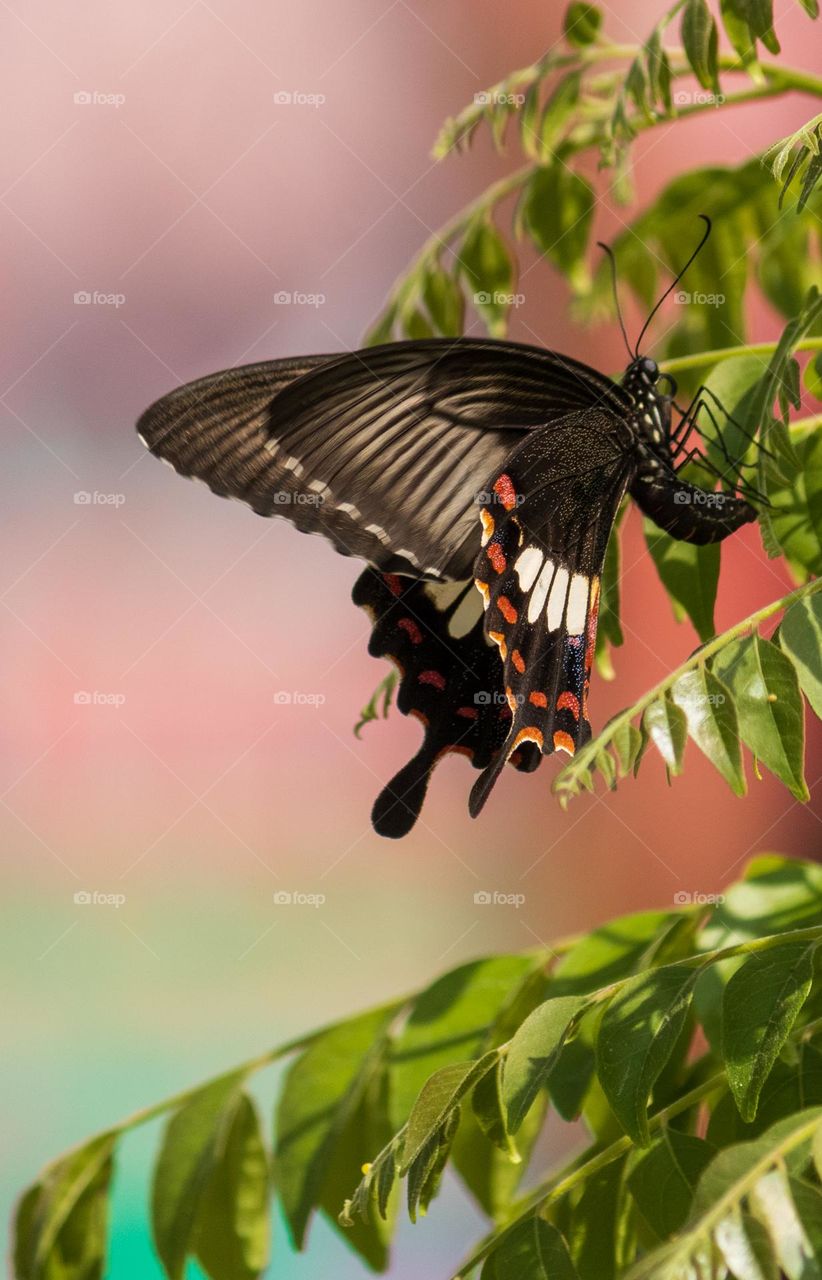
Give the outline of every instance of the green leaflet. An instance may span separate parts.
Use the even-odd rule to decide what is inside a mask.
[[[658,1241],[663,1241],[680,1229],[688,1216],[694,1191],[701,1174],[716,1152],[711,1142],[667,1127],[633,1166],[627,1180],[630,1191],[646,1223],[652,1229]]]
[[[336,1026],[317,1039],[296,1059],[287,1072],[277,1108],[275,1158],[275,1179],[286,1218],[296,1246],[302,1246],[310,1216],[320,1200],[326,1169],[334,1143],[345,1127],[384,1052],[386,1031],[393,1015],[381,1008]],[[362,1161],[366,1161],[376,1153],[363,1150]]]
[[[738,724],[733,701],[725,685],[704,666],[700,665],[679,678],[670,690],[671,700],[685,713],[689,735],[723,777],[737,795],[745,794],[746,788],[740,749]]]
[[[182,1280],[187,1257],[194,1252],[198,1225],[211,1181],[221,1159],[241,1101],[245,1073],[241,1071],[220,1078],[201,1089],[172,1115],[165,1128],[152,1183],[152,1228],[157,1251],[169,1280]]]
[[[596,1046],[597,1072],[610,1105],[623,1127],[637,1145],[646,1146],[649,1141],[647,1107],[652,1088],[674,1048],[688,1011],[697,972],[685,967],[672,965],[641,973],[621,987],[607,1007],[601,1023]]]
[[[503,1092],[510,1131],[515,1134],[535,1099],[540,1088],[545,1084],[558,1057],[571,1025],[586,1004],[584,997],[574,996],[560,996],[546,1001],[533,1011],[520,1027],[510,1044],[503,1068]]]
[[[503,337],[505,333],[507,314],[511,304],[514,280],[514,266],[504,240],[490,220],[483,218],[476,220],[466,231],[458,256],[459,268],[468,280],[471,301],[485,321],[492,336]]]
[[[750,1121],[754,1118],[762,1088],[810,991],[814,956],[818,943],[814,941],[809,943],[795,942],[751,955],[730,979],[725,989],[722,1010],[722,1050],[729,1082],[743,1120]]]
[[[728,688],[733,696],[741,738],[759,760],[785,784],[797,799],[806,802],[809,796],[804,777],[804,711],[795,668],[779,647],[755,633],[727,645],[712,663],[712,668]]]
[[[563,166],[555,165],[536,169],[523,192],[521,210],[522,223],[538,249],[567,275],[576,289],[584,292],[588,285],[588,273],[585,260],[594,208],[594,192],[585,179]]]
[[[39,1181],[24,1194],[17,1208],[14,1227],[14,1261],[17,1280],[102,1280],[105,1263],[106,1228],[109,1189],[113,1168],[113,1155],[117,1133],[104,1134],[49,1166]]]
[[[413,1107],[407,1123],[401,1164],[399,1170],[401,1175],[405,1173],[427,1143],[440,1131],[462,1099],[484,1075],[496,1067],[499,1057],[496,1051],[492,1050],[480,1059],[449,1064],[436,1072],[426,1081]]]
[[[719,577],[721,550],[719,543],[700,546],[677,540],[667,534],[646,517],[642,522],[647,544],[661,581],[673,603],[678,619],[685,613],[690,618],[701,640],[706,641],[714,635],[714,610]]]
[[[535,1216],[527,1219],[502,1236],[498,1245],[485,1261],[480,1280],[541,1280],[579,1280],[578,1274],[570,1258],[566,1244],[555,1227],[541,1218]]]
[[[206,1273],[214,1280],[251,1280],[260,1275],[267,1265],[270,1245],[269,1168],[256,1110],[247,1096],[243,1095],[239,1100],[224,1142],[221,1157],[213,1169],[198,1210],[198,1220],[195,1233],[197,1258]]]
[[[778,640],[781,648],[788,654],[795,668],[800,686],[816,715],[822,717],[822,594],[812,594],[797,602],[786,612],[779,629]]]

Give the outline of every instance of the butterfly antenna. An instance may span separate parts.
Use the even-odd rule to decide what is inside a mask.
[[[617,270],[615,257],[611,247],[602,242],[597,242],[598,247],[606,254],[609,260],[612,284],[612,289],[616,312],[624,341],[629,355],[633,355],[632,350],[627,335],[619,300],[617,284]]]
[[[682,268],[654,306],[647,319],[642,329],[637,342],[634,357],[638,359],[641,342],[650,324],[660,307],[675,288],[687,271],[702,249],[710,235],[712,226],[710,218],[704,214],[699,215],[705,224],[705,230],[700,241]]]

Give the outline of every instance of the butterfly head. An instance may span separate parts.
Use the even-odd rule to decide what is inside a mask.
[[[677,388],[673,378],[660,372],[658,364],[649,356],[637,356],[627,367],[623,376],[622,385],[633,401],[635,412],[635,426],[639,432],[655,450],[665,452],[668,448],[671,419],[671,407]]]

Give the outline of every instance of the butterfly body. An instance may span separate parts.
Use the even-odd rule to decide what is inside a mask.
[[[184,474],[200,477],[217,493],[240,498],[262,515],[285,515],[299,530],[324,533],[338,550],[370,562],[354,587],[354,600],[372,616],[371,653],[392,658],[400,669],[398,708],[423,723],[423,746],[377,798],[373,816],[377,831],[392,836],[405,835],[418,817],[432,768],[448,752],[465,753],[482,772],[471,794],[470,811],[478,814],[506,761],[527,772],[554,750],[573,753],[589,738],[588,695],[604,558],[613,523],[626,492],[665,530],[693,543],[719,540],[755,516],[741,497],[699,489],[676,474],[683,439],[672,425],[674,388],[663,394],[656,362],[637,356],[618,383],[562,354],[515,343],[463,338],[401,342],[342,355],[269,362],[212,376],[172,392],[145,412],[137,427],[149,448]]]

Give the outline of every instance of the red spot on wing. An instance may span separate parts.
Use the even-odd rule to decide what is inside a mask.
[[[556,709],[559,711],[566,709],[570,710],[575,719],[579,721],[580,709],[579,700],[573,693],[569,691],[562,692],[557,700]]]
[[[493,486],[494,491],[504,507],[508,511],[512,510],[516,505],[517,498],[516,491],[510,476],[504,472],[495,482]]]
[[[529,700],[532,705],[542,708],[547,708],[547,698],[545,694],[541,692],[535,691],[529,694]]]
[[[402,585],[399,576],[395,574],[383,574],[383,580],[393,595],[398,596],[401,594]]]
[[[441,691],[446,688],[446,681],[442,674],[434,670],[428,670],[419,673],[418,678],[419,683],[430,685]]]
[[[518,649],[514,649],[511,654],[511,659],[514,666],[519,673],[523,674],[525,670],[525,662],[521,654]]]
[[[507,622],[511,625],[516,623],[518,616],[517,611],[506,596],[501,595],[496,602],[499,610]]]
[[[487,551],[488,558],[492,566],[497,573],[503,573],[507,566],[506,558],[499,543],[495,541],[488,544]]]
[[[475,720],[478,718],[478,711],[472,707],[465,706],[457,709],[456,714],[465,718]]]
[[[397,625],[407,633],[413,644],[420,644],[423,639],[423,634],[419,627],[413,619],[405,617],[399,620]]]

